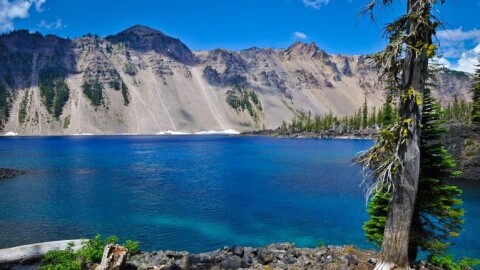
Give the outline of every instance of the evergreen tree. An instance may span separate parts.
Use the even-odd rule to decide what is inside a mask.
[[[441,112],[435,101],[430,95],[430,91],[426,89],[424,95],[424,102],[422,122],[423,127],[421,136],[420,151],[422,157],[420,165],[420,177],[416,203],[414,210],[410,232],[409,251],[410,262],[415,260],[419,249],[423,250],[431,256],[443,253],[449,246],[448,237],[458,235],[462,228],[463,216],[462,201],[458,198],[462,192],[455,186],[446,184],[443,179],[458,173],[453,171],[456,165],[452,157],[447,151],[441,142],[441,136],[446,130],[440,127],[441,123]],[[363,225],[368,240],[379,246],[383,243],[383,236],[391,193],[384,187],[380,187],[368,204],[368,212],[371,218]]]
[[[362,110],[362,128],[365,129],[367,128],[368,124],[368,107],[366,95],[365,94],[364,102]]]
[[[472,95],[472,123],[477,124],[475,125],[480,125],[480,57],[476,66],[476,71],[473,79],[472,90],[471,89]]]
[[[396,118],[394,110],[392,106],[393,99],[391,95],[388,95],[385,103],[383,109],[382,119],[380,120],[382,124],[384,127],[387,126],[394,124]]]

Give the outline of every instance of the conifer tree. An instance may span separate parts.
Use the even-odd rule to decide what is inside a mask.
[[[480,125],[480,57],[476,66],[476,71],[473,79],[472,90],[471,88],[472,96],[472,123],[478,125]]]
[[[386,26],[386,35],[388,42],[384,50],[374,55],[374,61],[384,81],[389,82],[388,89],[399,98],[399,119],[392,127],[382,130],[376,144],[361,156],[359,160],[364,166],[365,171],[372,169],[371,173],[375,182],[368,187],[368,194],[375,190],[386,185],[392,197],[389,203],[381,251],[381,257],[375,268],[379,270],[402,269],[409,269],[409,237],[417,194],[420,171],[420,144],[422,113],[422,98],[426,85],[428,70],[429,59],[434,56],[436,47],[433,43],[433,37],[437,27],[441,24],[432,13],[432,7],[437,4],[443,4],[445,0],[406,0],[406,12],[401,16]],[[399,1],[389,0],[371,0],[365,11],[372,14],[374,9],[378,5],[390,6]]]
[[[364,103],[362,109],[362,128],[365,129],[367,128],[368,124],[368,107],[366,95],[365,94]]]
[[[440,127],[441,123],[441,112],[435,101],[427,88],[424,93],[424,101],[422,123],[423,128],[420,143],[420,152],[422,157],[420,165],[420,178],[416,202],[410,231],[409,254],[410,261],[415,261],[419,248],[431,256],[443,254],[449,245],[448,238],[452,236],[457,236],[462,229],[463,215],[462,202],[459,198],[461,192],[456,186],[447,184],[442,180],[459,172],[452,171],[456,166],[454,161],[441,142],[441,136],[446,130]],[[388,211],[388,206],[391,195],[383,186],[379,191],[375,193],[368,205],[368,212],[371,218],[363,225],[368,240],[379,246],[383,240],[383,233]]]

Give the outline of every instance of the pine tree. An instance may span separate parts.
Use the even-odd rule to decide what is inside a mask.
[[[362,128],[365,129],[367,128],[368,124],[368,107],[366,95],[365,94],[364,102],[362,110]]]
[[[391,125],[395,122],[396,118],[394,110],[392,106],[393,99],[391,95],[390,94],[387,98],[383,108],[383,112],[382,119],[380,120],[384,127],[385,126]]]
[[[478,59],[478,63],[476,66],[476,71],[473,79],[472,90],[471,88],[472,96],[472,123],[478,125],[480,125],[480,58]]]
[[[424,95],[424,102],[422,122],[423,127],[421,136],[420,151],[422,157],[420,165],[420,177],[416,203],[414,210],[410,232],[409,251],[410,262],[415,260],[419,249],[423,250],[431,256],[443,253],[449,246],[448,238],[459,234],[462,228],[463,216],[462,201],[458,198],[462,193],[456,186],[446,184],[443,179],[458,173],[453,171],[456,165],[452,157],[447,151],[440,140],[441,136],[446,130],[440,127],[441,112],[435,101],[430,95],[430,91],[426,89]],[[363,225],[368,240],[379,246],[383,240],[383,233],[388,211],[388,206],[391,195],[387,189],[382,187],[374,195],[368,205],[368,212],[371,218]]]

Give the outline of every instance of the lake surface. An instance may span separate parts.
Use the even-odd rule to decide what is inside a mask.
[[[96,233],[138,240],[144,250],[169,249],[196,252],[207,251],[234,244],[258,246],[274,242],[293,242],[300,246],[315,247],[320,240],[326,244],[352,244],[365,248],[374,247],[367,243],[361,226],[367,218],[359,165],[350,162],[355,154],[370,147],[373,141],[365,140],[282,139],[263,137],[195,136],[146,136],[88,137],[0,137],[0,166],[28,170],[28,174],[15,178],[0,181],[0,248],[45,241],[91,237]],[[464,193],[466,216],[465,232],[458,238],[454,253],[480,258],[480,196],[480,183],[461,183]]]

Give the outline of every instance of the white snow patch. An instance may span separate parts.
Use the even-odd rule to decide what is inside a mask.
[[[74,136],[92,136],[95,134],[89,133],[79,133],[75,134],[71,134]]]
[[[162,131],[155,134],[157,135],[188,135],[191,133],[182,132],[167,130],[166,131]]]
[[[228,130],[218,131],[211,130],[207,131],[201,131],[194,133],[197,135],[237,135],[241,133],[237,131],[232,129],[226,129]]]
[[[17,136],[18,134],[19,133],[11,132],[7,132],[7,134],[6,132],[4,136]]]

